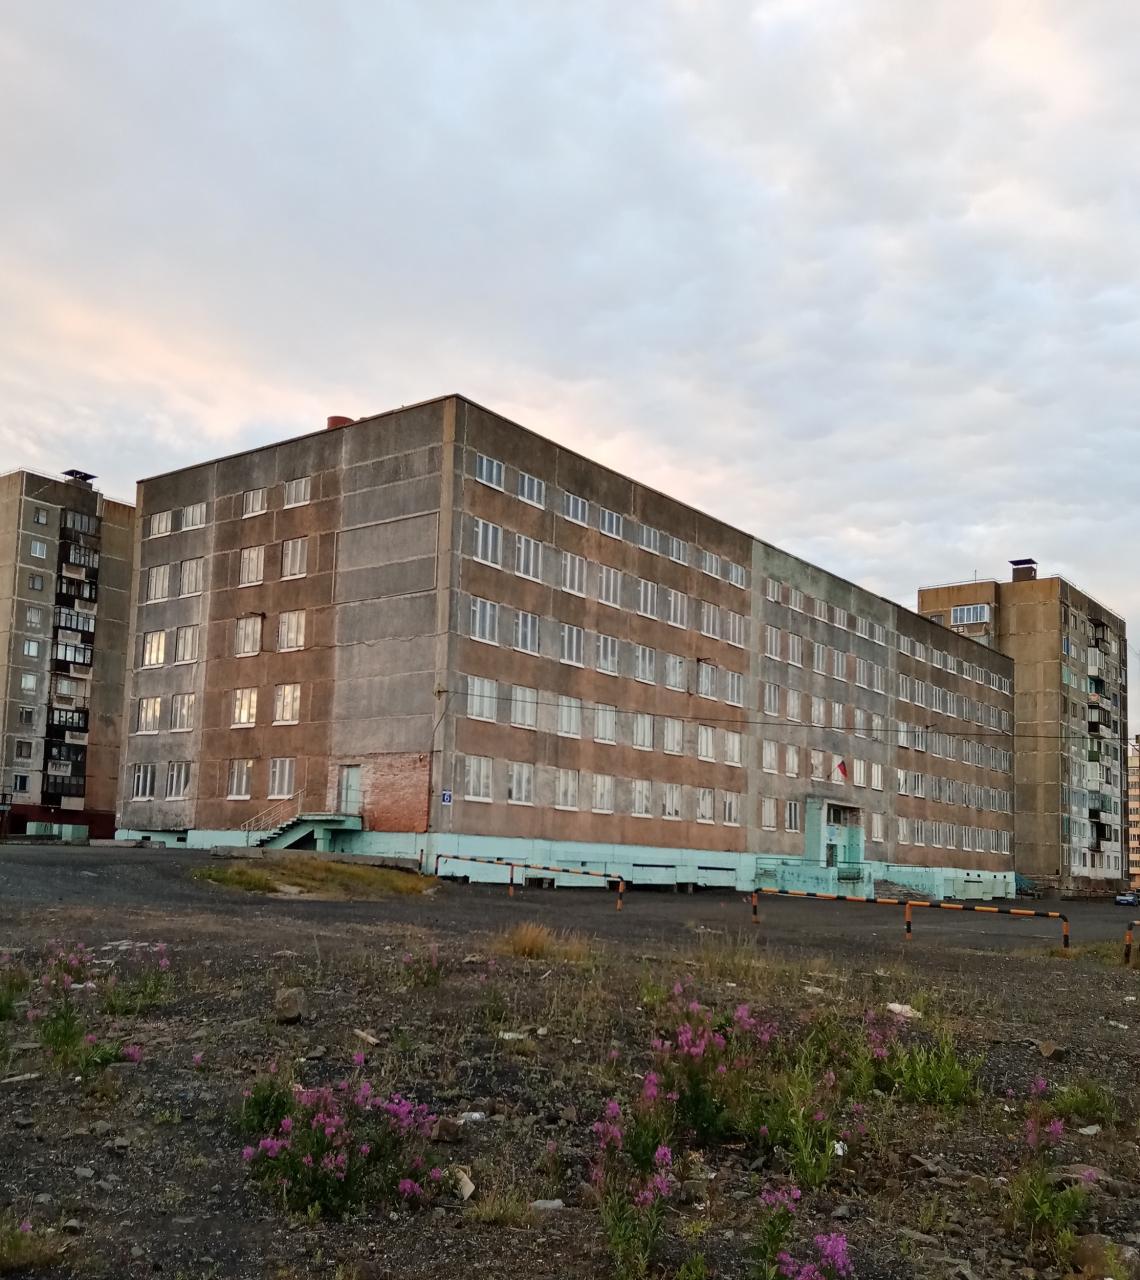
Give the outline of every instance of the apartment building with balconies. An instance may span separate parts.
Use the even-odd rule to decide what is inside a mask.
[[[5,829],[11,834],[85,828],[92,837],[108,837],[114,834],[127,657],[134,508],[106,498],[92,487],[90,474],[73,470],[58,478],[16,470],[0,477],[0,749],[0,789]]]
[[[502,857],[606,871],[636,881],[835,887],[841,880],[869,884],[883,865],[933,891],[1011,890],[1010,814],[988,800],[996,785],[992,763],[959,753],[960,720],[953,750],[929,751],[925,721],[905,708],[906,741],[900,746],[899,661],[926,673],[935,652],[953,655],[954,668],[922,683],[959,682],[961,668],[986,672],[972,695],[997,717],[991,739],[1009,758],[1009,661],[882,598],[456,396],[360,420],[332,419],[330,429],[140,482],[133,682],[121,814],[122,830],[168,841],[304,843],[412,856],[475,876],[506,873],[465,859]],[[904,752],[908,774],[947,780],[925,784],[896,811]]]
[[[1129,744],[1127,759],[1127,840],[1129,875],[1132,888],[1140,888],[1140,744],[1133,742]]]
[[[919,589],[918,612],[1014,659],[1016,744],[1015,815],[1018,872],[1067,894],[1108,893],[1127,876],[1127,817],[1124,778],[1127,766],[1127,639],[1124,619],[1060,577],[1039,578],[1034,560],[1014,560],[1011,582],[988,580]]]

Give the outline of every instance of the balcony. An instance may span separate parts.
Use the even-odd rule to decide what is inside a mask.
[[[53,661],[57,664],[61,664],[68,669],[73,665],[90,667],[93,662],[93,646],[89,644],[79,644],[56,640],[53,645],[52,653]]]
[[[89,711],[86,704],[80,708],[52,707],[49,712],[48,721],[49,736],[56,736],[52,731],[65,734],[68,732],[87,733],[89,726]]]

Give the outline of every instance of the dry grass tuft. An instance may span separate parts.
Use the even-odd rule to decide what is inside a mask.
[[[290,855],[253,864],[241,861],[196,869],[192,874],[194,878],[249,892],[278,893],[287,887],[312,896],[345,900],[372,900],[391,896],[423,894],[436,882],[416,873],[368,864],[348,864],[305,855]]]
[[[48,1266],[58,1260],[61,1250],[60,1245],[36,1230],[21,1231],[15,1218],[7,1214],[0,1217],[0,1274],[26,1273]]]
[[[526,922],[515,926],[498,937],[493,945],[498,952],[522,958],[537,959],[560,959],[578,963],[588,960],[591,955],[590,941],[580,934],[572,931],[558,932],[536,922]]]

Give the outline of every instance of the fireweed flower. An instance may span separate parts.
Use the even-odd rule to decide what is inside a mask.
[[[440,1167],[436,1166],[431,1169],[429,1173],[429,1178],[433,1183],[437,1183],[441,1181],[444,1173]]]
[[[404,1200],[410,1200],[422,1197],[423,1193],[423,1189],[417,1182],[409,1178],[404,1178],[399,1181],[397,1188],[398,1193]]]
[[[848,1252],[848,1243],[846,1237],[837,1233],[816,1235],[814,1241],[821,1267],[829,1268],[832,1274],[837,1277],[847,1277],[854,1274]]]
[[[661,1144],[657,1149],[654,1156],[654,1163],[659,1168],[671,1168],[673,1158],[671,1150],[667,1145]]]
[[[1059,1118],[1055,1118],[1046,1126],[1045,1133],[1050,1142],[1055,1143],[1060,1141],[1064,1133],[1064,1122]]]
[[[361,1051],[353,1052],[352,1059],[354,1066],[361,1067],[365,1064],[365,1054]]]
[[[201,1068],[203,1061],[203,1052],[195,1052],[192,1057],[192,1064],[194,1068]]]
[[[21,1233],[27,1233],[31,1232],[32,1228],[30,1221],[25,1219],[19,1223],[18,1230]]]
[[[141,1046],[134,1044],[131,1044],[122,1046],[121,1053],[123,1060],[133,1063],[138,1063],[142,1061],[143,1053]]]
[[[1038,1076],[1031,1082],[1030,1089],[1030,1096],[1035,1098],[1043,1096],[1047,1090],[1048,1086],[1046,1080],[1042,1077]]]

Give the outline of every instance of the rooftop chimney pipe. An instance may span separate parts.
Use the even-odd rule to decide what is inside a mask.
[[[331,429],[340,428],[351,424],[355,421],[353,418],[340,415],[332,415],[327,418],[327,425],[326,429]]]

